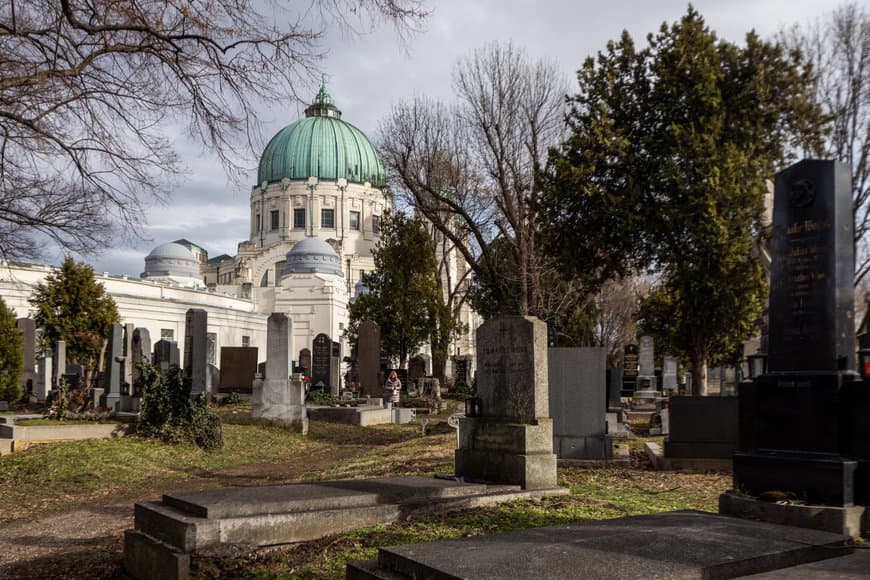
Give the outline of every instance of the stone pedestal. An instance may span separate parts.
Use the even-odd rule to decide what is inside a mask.
[[[535,318],[513,316],[492,319],[477,329],[477,395],[480,400],[480,416],[464,418],[459,424],[459,449],[455,451],[456,474],[473,481],[519,485],[526,489],[543,489],[556,487],[556,456],[553,452],[553,423],[549,416],[547,338],[546,324]]]
[[[308,420],[304,400],[304,387],[300,374],[288,379],[290,363],[289,345],[290,329],[288,316],[281,313],[273,313],[267,320],[267,357],[265,378],[257,378],[254,382],[252,390],[252,415],[254,419],[278,423],[304,434],[308,432]]]

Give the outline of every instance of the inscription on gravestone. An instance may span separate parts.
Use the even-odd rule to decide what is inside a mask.
[[[638,355],[639,353],[638,346],[634,344],[624,345],[622,384],[623,395],[631,396],[636,389],[638,372]]]
[[[839,163],[807,159],[777,174],[775,185],[776,194],[771,245],[772,254],[781,258],[773,261],[771,273],[768,371],[835,371],[855,368],[853,301],[854,250],[851,232],[852,206],[838,193],[851,191],[849,167]],[[838,192],[832,195],[821,195],[823,191]]]
[[[324,389],[328,390],[330,387],[330,362],[332,342],[329,336],[321,332],[314,338],[312,350],[312,355],[311,386],[315,389]]]

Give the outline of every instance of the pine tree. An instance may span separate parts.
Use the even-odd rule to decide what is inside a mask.
[[[120,320],[114,300],[106,294],[104,287],[96,281],[92,268],[86,264],[78,264],[67,256],[60,268],[47,276],[44,283],[39,283],[30,302],[34,309],[36,325],[43,329],[42,348],[50,348],[57,340],[66,341],[68,363],[80,364],[85,367],[85,385],[89,385],[97,370],[112,324]]]
[[[642,309],[642,326],[692,364],[693,383],[704,393],[708,360],[728,356],[750,334],[752,322],[759,316],[765,287],[761,266],[751,256],[753,235],[759,233],[765,182],[800,149],[818,150],[823,118],[811,95],[811,75],[796,53],[786,54],[781,46],[762,41],[751,32],[743,47],[719,40],[692,7],[680,21],[650,36],[647,48],[637,49],[627,32],[595,59],[589,59],[578,73],[580,92],[573,99],[569,121],[572,136],[551,160],[550,183],[542,199],[544,228],[551,248],[561,256],[566,267],[579,275],[595,275],[602,279],[637,268],[657,271],[661,284]]]
[[[20,378],[23,367],[22,336],[17,327],[15,314],[12,309],[7,307],[5,302],[0,296],[0,400],[11,402],[19,401],[23,393],[20,383]]]

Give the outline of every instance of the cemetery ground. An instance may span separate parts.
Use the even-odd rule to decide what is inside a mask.
[[[162,492],[383,476],[452,474],[456,432],[445,423],[449,413],[431,418],[424,437],[419,423],[363,427],[312,421],[307,438],[276,427],[251,425],[249,405],[217,408],[223,419],[224,448],[209,453],[190,446],[174,446],[132,437],[42,445],[0,458],[0,578],[125,578],[121,567],[123,531],[132,527],[133,502],[157,498]],[[308,542],[257,550],[246,555],[218,554],[193,560],[196,578],[343,578],[345,562],[374,557],[379,546],[480,535],[587,519],[602,519],[683,509],[717,511],[717,496],[730,486],[730,473],[692,474],[651,471],[642,450],[643,439],[633,439],[630,467],[559,468],[559,484],[572,490],[568,496],[516,502],[353,531]]]

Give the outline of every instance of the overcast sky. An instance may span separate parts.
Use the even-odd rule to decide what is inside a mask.
[[[585,0],[443,0],[429,2],[435,7],[425,26],[425,31],[410,39],[404,48],[389,26],[355,39],[335,32],[327,35],[323,47],[329,52],[321,64],[332,97],[346,119],[375,140],[378,123],[389,111],[392,104],[421,94],[449,100],[451,93],[451,71],[456,60],[491,41],[511,41],[533,58],[551,58],[563,70],[572,90],[576,85],[573,74],[587,56],[594,55],[626,28],[638,42],[664,22],[673,22],[685,14],[688,3],[681,0],[614,0],[593,2]],[[151,240],[125,248],[121,243],[100,255],[85,258],[97,271],[138,276],[144,268],[144,257],[155,245],[184,237],[206,248],[211,256],[236,253],[237,244],[246,238],[248,230],[248,195],[256,180],[256,157],[248,161],[251,171],[241,185],[230,184],[215,157],[183,142],[176,144],[186,161],[190,174],[178,187],[168,205],[151,209],[143,235]],[[828,15],[840,2],[820,0],[696,0],[693,4],[718,36],[740,44],[751,28],[764,37],[770,37],[784,26],[806,23]],[[302,115],[303,106],[296,104],[281,110],[265,110],[262,132],[265,140]],[[317,85],[299,91],[314,96]],[[49,262],[59,262],[61,255],[47,256]]]

